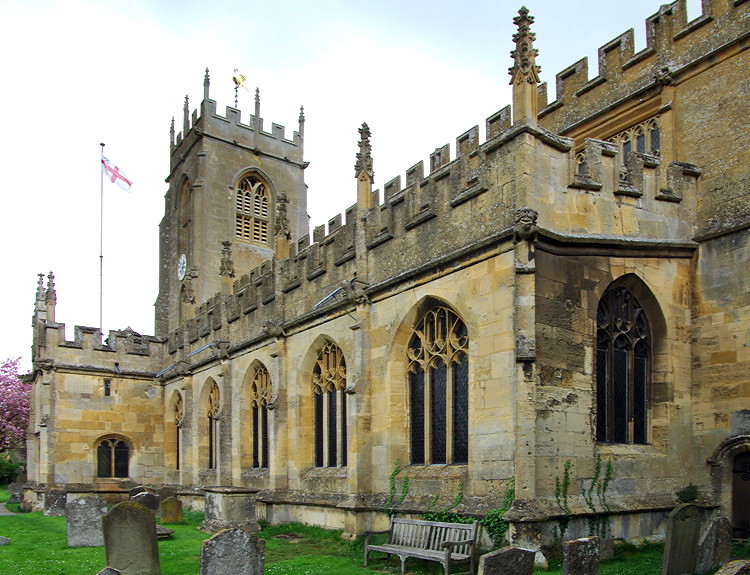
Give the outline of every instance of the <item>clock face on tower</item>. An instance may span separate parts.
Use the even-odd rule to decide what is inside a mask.
[[[186,274],[187,268],[187,260],[185,254],[181,254],[178,261],[177,268],[177,276],[179,281],[183,280]]]

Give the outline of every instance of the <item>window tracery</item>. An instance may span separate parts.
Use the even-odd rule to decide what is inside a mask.
[[[252,422],[253,468],[269,468],[269,410],[268,406],[271,401],[271,379],[266,366],[260,365],[255,371],[251,387]]]
[[[415,329],[407,348],[411,427],[411,464],[438,464],[442,463],[463,464],[468,462],[468,332],[465,324],[452,310],[438,306],[428,311]]]
[[[218,461],[219,439],[220,392],[217,384],[213,382],[208,395],[207,408],[208,430],[208,469],[216,469]]]
[[[336,344],[328,342],[320,352],[314,365],[312,378],[313,388],[315,431],[315,466],[320,467],[343,467],[347,465],[347,410],[345,390],[346,386],[346,363],[342,352]]]

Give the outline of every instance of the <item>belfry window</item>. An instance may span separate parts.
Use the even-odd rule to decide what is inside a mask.
[[[320,467],[343,467],[347,465],[347,410],[345,389],[346,385],[346,364],[342,351],[333,343],[329,343],[321,350],[313,369],[312,381],[313,385],[315,448],[315,466]]]
[[[219,422],[220,400],[220,393],[217,384],[214,382],[209,392],[208,399],[207,417],[208,433],[208,460],[207,465],[208,469],[216,469],[218,463],[219,441]]]
[[[125,441],[121,439],[112,438],[103,440],[97,448],[97,477],[104,478],[127,478],[129,471],[129,448]]]
[[[269,213],[270,196],[267,185],[257,177],[251,175],[243,178],[238,187],[236,195],[236,237],[242,240],[255,243],[266,244],[268,240],[270,220]]]
[[[271,381],[268,369],[261,365],[255,371],[252,386],[252,424],[253,468],[269,468],[269,410],[268,405],[271,395]]]
[[[596,424],[596,439],[601,442],[646,444],[648,440],[647,413],[651,375],[651,331],[645,312],[631,292],[625,287],[619,286],[606,292],[599,303],[597,315],[596,398],[597,411]]]
[[[411,464],[468,464],[468,369],[469,365],[468,348],[468,333],[465,323],[452,311],[444,307],[435,307],[427,312],[416,327],[408,345],[408,372],[411,439]]]

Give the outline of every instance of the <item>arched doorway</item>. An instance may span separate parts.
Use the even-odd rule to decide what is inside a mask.
[[[750,451],[745,451],[735,456],[732,469],[732,518],[733,538],[738,539],[746,539],[750,538]]]

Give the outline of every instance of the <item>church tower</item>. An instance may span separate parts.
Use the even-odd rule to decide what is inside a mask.
[[[174,118],[170,132],[170,171],[166,180],[169,186],[165,199],[165,211],[160,226],[160,261],[159,292],[156,305],[156,335],[164,335],[176,329],[183,321],[194,317],[195,308],[221,290],[231,284],[231,278],[241,276],[273,257],[288,257],[290,244],[308,233],[307,194],[303,171],[307,165],[303,158],[304,116],[300,111],[299,128],[290,139],[285,139],[284,126],[272,124],[270,133],[264,130],[258,90],[255,95],[255,110],[246,123],[242,124],[239,109],[227,107],[225,116],[216,115],[216,101],[209,99],[209,76],[206,70],[200,113],[193,111],[191,117],[187,95],[184,103],[182,132],[175,136]]]

